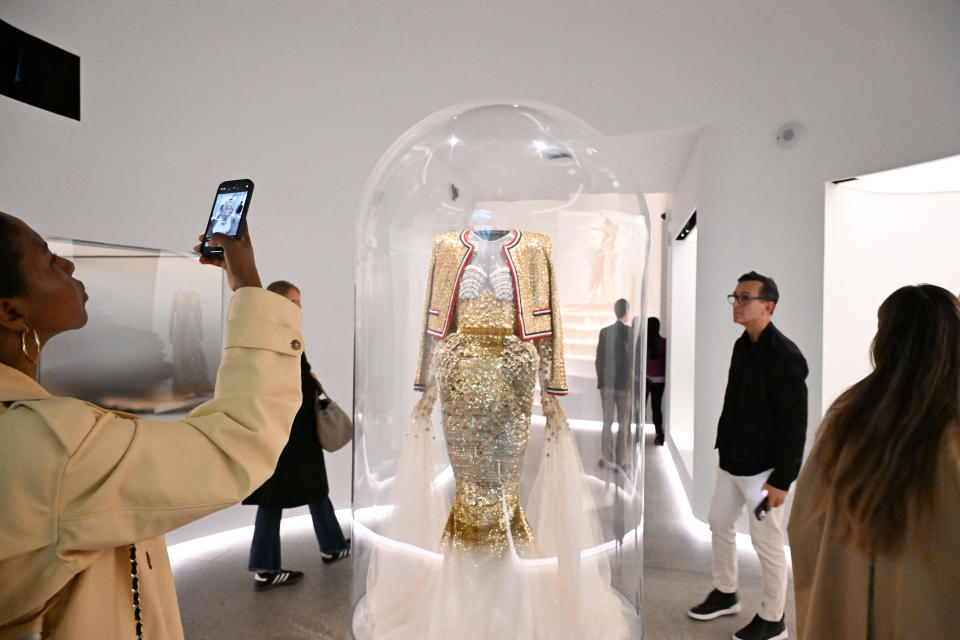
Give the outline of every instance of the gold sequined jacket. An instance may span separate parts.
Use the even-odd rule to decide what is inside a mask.
[[[551,256],[551,239],[542,234],[512,230],[502,248],[512,277],[519,336],[522,340],[549,339],[553,340],[552,359],[547,392],[554,395],[565,395],[567,391],[556,275]],[[429,373],[430,355],[433,349],[433,339],[443,339],[449,333],[453,320],[458,290],[463,272],[476,248],[471,230],[440,234],[434,238],[423,319],[420,354],[414,388],[421,391],[425,388]]]

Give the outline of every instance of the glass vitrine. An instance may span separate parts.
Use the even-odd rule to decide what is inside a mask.
[[[222,350],[224,288],[221,270],[200,264],[194,255],[151,249],[59,238],[48,238],[50,250],[76,263],[75,277],[84,282],[88,296],[88,324],[83,330],[59,335],[44,349],[39,368],[39,382],[54,395],[78,397],[110,409],[152,414],[184,412],[212,397]]]
[[[610,151],[599,133],[571,114],[545,104],[505,102],[460,104],[428,117],[401,136],[383,156],[367,183],[359,220],[356,280],[353,633],[358,639],[517,637],[527,638],[638,637],[642,632],[642,427],[644,300],[649,222],[637,180]]]

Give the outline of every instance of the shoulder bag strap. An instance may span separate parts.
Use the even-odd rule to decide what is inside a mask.
[[[873,640],[874,636],[873,614],[874,608],[874,594],[875,572],[875,563],[873,559],[871,559],[869,574],[868,599],[867,608],[867,631],[866,636],[867,640]]]

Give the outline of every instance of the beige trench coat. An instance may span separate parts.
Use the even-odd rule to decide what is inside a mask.
[[[873,640],[960,638],[960,425],[954,424],[947,428],[942,441],[936,472],[936,511],[931,524],[922,530],[906,522],[906,546],[902,555],[894,559],[879,559],[875,564],[873,617]],[[818,489],[818,480],[823,474],[818,455],[819,447],[815,445],[799,476],[788,531],[792,556],[798,637],[802,640],[859,640],[867,638],[870,558],[834,542],[835,510],[816,520],[809,519],[814,505],[825,498]]]
[[[52,397],[30,377],[0,364],[0,510],[0,640],[14,640],[40,633],[44,639],[134,638],[129,543],[137,543],[144,639],[151,640],[183,638],[172,574],[162,534],[241,500],[271,475],[301,401],[300,356],[303,351],[300,309],[283,297],[259,288],[242,288],[234,294],[226,319],[226,346],[213,399],[193,410],[183,421],[160,421],[111,412],[75,399]]]

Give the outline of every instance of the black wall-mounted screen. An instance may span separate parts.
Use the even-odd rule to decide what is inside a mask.
[[[28,34],[0,20],[0,93],[14,99],[80,121],[80,57]]]

